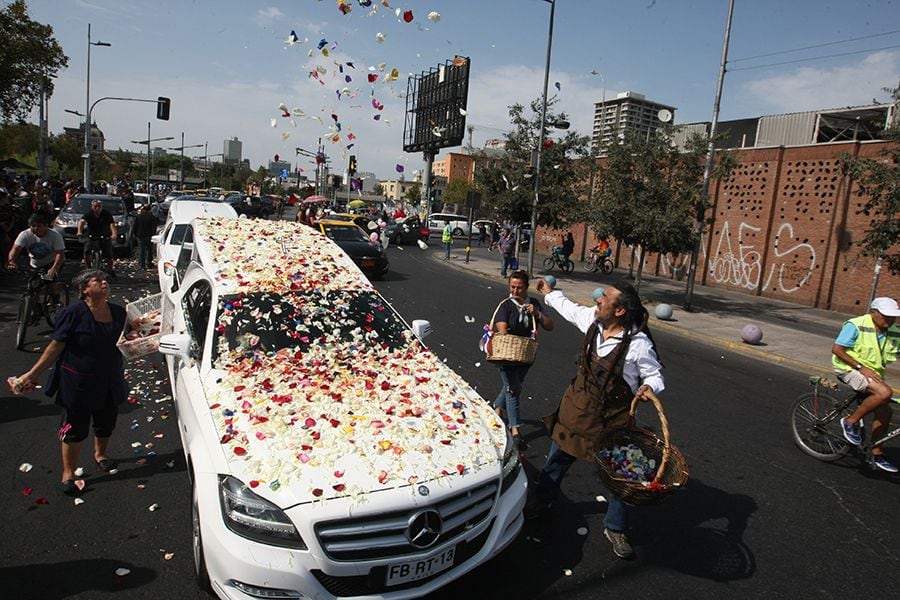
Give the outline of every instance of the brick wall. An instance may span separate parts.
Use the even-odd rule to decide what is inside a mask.
[[[705,231],[695,286],[719,287],[815,307],[849,313],[864,313],[873,282],[875,258],[860,255],[856,243],[864,234],[870,218],[857,213],[864,199],[840,172],[836,157],[843,152],[874,158],[880,157],[884,142],[853,143],[848,143],[737,150],[738,166],[728,181],[713,182],[710,189],[711,224]],[[689,254],[677,256],[651,254],[644,259],[644,273],[686,281]],[[900,298],[900,277],[882,269],[876,294]],[[552,246],[558,244],[559,232],[540,228],[536,252],[547,254]],[[617,269],[628,270],[631,259],[630,248],[615,244]],[[572,227],[576,241],[584,239],[584,225]],[[576,257],[581,255],[581,244],[576,244]],[[588,246],[596,241],[587,235]]]

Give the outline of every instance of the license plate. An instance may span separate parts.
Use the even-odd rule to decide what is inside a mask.
[[[361,262],[361,266],[364,267],[375,267],[375,260],[371,259],[363,259]]]
[[[456,547],[452,547],[430,557],[410,562],[389,565],[387,570],[386,585],[391,586],[397,585],[426,578],[451,568],[453,565]]]

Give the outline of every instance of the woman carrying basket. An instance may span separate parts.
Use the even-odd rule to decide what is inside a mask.
[[[543,312],[540,303],[535,299],[528,296],[529,276],[525,270],[514,270],[508,278],[509,297],[502,301],[495,312],[493,320],[494,335],[514,335],[527,338],[533,335],[537,324],[550,332],[554,326],[552,318]],[[514,443],[520,448],[523,444],[518,432],[522,424],[519,409],[520,397],[524,379],[531,365],[513,362],[497,362],[501,379],[501,389],[494,403],[494,408],[502,417],[505,412]]]
[[[557,497],[562,480],[570,467],[578,459],[593,461],[594,442],[604,430],[627,424],[632,399],[636,396],[643,397],[649,392],[659,394],[664,388],[661,366],[647,324],[648,314],[633,286],[627,283],[619,283],[609,287],[596,300],[596,307],[585,307],[571,301],[560,291],[554,291],[542,278],[537,285],[538,292],[545,294],[545,303],[586,334],[579,355],[578,369],[562,398],[557,412],[545,418],[552,440],[546,463],[541,472],[535,494],[526,507],[526,518],[534,518],[544,514]],[[627,538],[628,508],[618,497],[610,494],[608,508],[604,521],[604,534],[611,543],[615,554],[621,558],[630,558],[634,552]]]

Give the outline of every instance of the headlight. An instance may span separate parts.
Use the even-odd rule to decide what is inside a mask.
[[[77,225],[79,219],[74,217],[66,216],[57,216],[55,220],[56,224],[62,227],[68,227]]]
[[[502,473],[501,494],[505,493],[515,480],[521,467],[518,449],[508,429],[506,439],[506,445],[504,451]]]
[[[239,536],[265,544],[306,550],[307,547],[293,524],[281,509],[254,493],[242,482],[231,476],[220,475],[219,483],[222,514],[227,528]]]

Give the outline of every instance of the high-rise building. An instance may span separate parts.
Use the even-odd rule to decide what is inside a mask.
[[[232,139],[224,141],[223,156],[223,162],[228,163],[240,163],[242,159],[242,142],[237,137],[233,137]]]
[[[657,130],[665,123],[671,122],[674,116],[675,107],[647,100],[643,94],[627,91],[618,94],[615,98],[595,103],[592,138],[592,150],[599,155],[605,154],[603,149],[614,143],[620,143],[627,133],[647,135]]]

